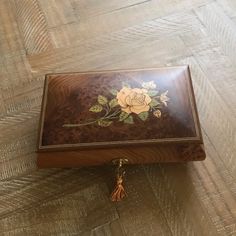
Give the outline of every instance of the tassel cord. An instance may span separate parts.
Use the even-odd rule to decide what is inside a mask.
[[[122,161],[120,161],[117,169],[116,184],[115,188],[112,193],[111,196],[111,200],[114,201],[120,201],[127,195],[124,188],[123,183],[123,179],[125,172],[123,168],[122,167]]]

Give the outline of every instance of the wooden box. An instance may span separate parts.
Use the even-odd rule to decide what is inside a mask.
[[[117,158],[126,158],[130,164],[162,162],[177,162],[203,160],[205,155],[198,115],[188,65],[187,66],[173,67],[135,70],[131,71],[112,71],[77,73],[51,74],[46,75],[39,132],[38,153],[37,163],[39,167],[73,167],[106,164]]]

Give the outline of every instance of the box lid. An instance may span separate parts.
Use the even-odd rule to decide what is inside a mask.
[[[187,142],[196,143],[202,143],[202,139],[199,122],[189,70],[187,66],[174,67],[134,70],[73,73],[53,74],[46,75],[40,125],[38,151],[73,149],[134,145],[174,143],[174,144]]]

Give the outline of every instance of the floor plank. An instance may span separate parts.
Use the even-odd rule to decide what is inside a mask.
[[[80,235],[85,236],[122,235],[151,235],[176,236],[194,235],[199,236],[236,235],[236,72],[235,66],[236,44],[236,4],[234,0],[106,0],[102,1],[88,0],[31,0],[0,0],[0,148],[0,234],[5,236],[18,235]],[[55,72],[142,68],[185,64],[190,65],[207,155],[207,159],[203,162],[183,164],[161,164],[141,166],[131,166],[127,168],[126,185],[128,196],[124,201],[117,204],[110,203],[109,194],[112,187],[111,168],[107,167],[98,168],[38,170],[36,166],[36,141],[44,77],[45,73]]]

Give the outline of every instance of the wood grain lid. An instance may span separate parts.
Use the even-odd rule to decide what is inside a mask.
[[[202,143],[202,138],[191,79],[188,66],[181,66],[177,67],[158,68],[134,70],[73,73],[51,74],[46,75],[39,134],[38,151],[90,148],[101,147],[105,148],[117,146],[155,144],[175,144],[188,142],[195,143]]]

